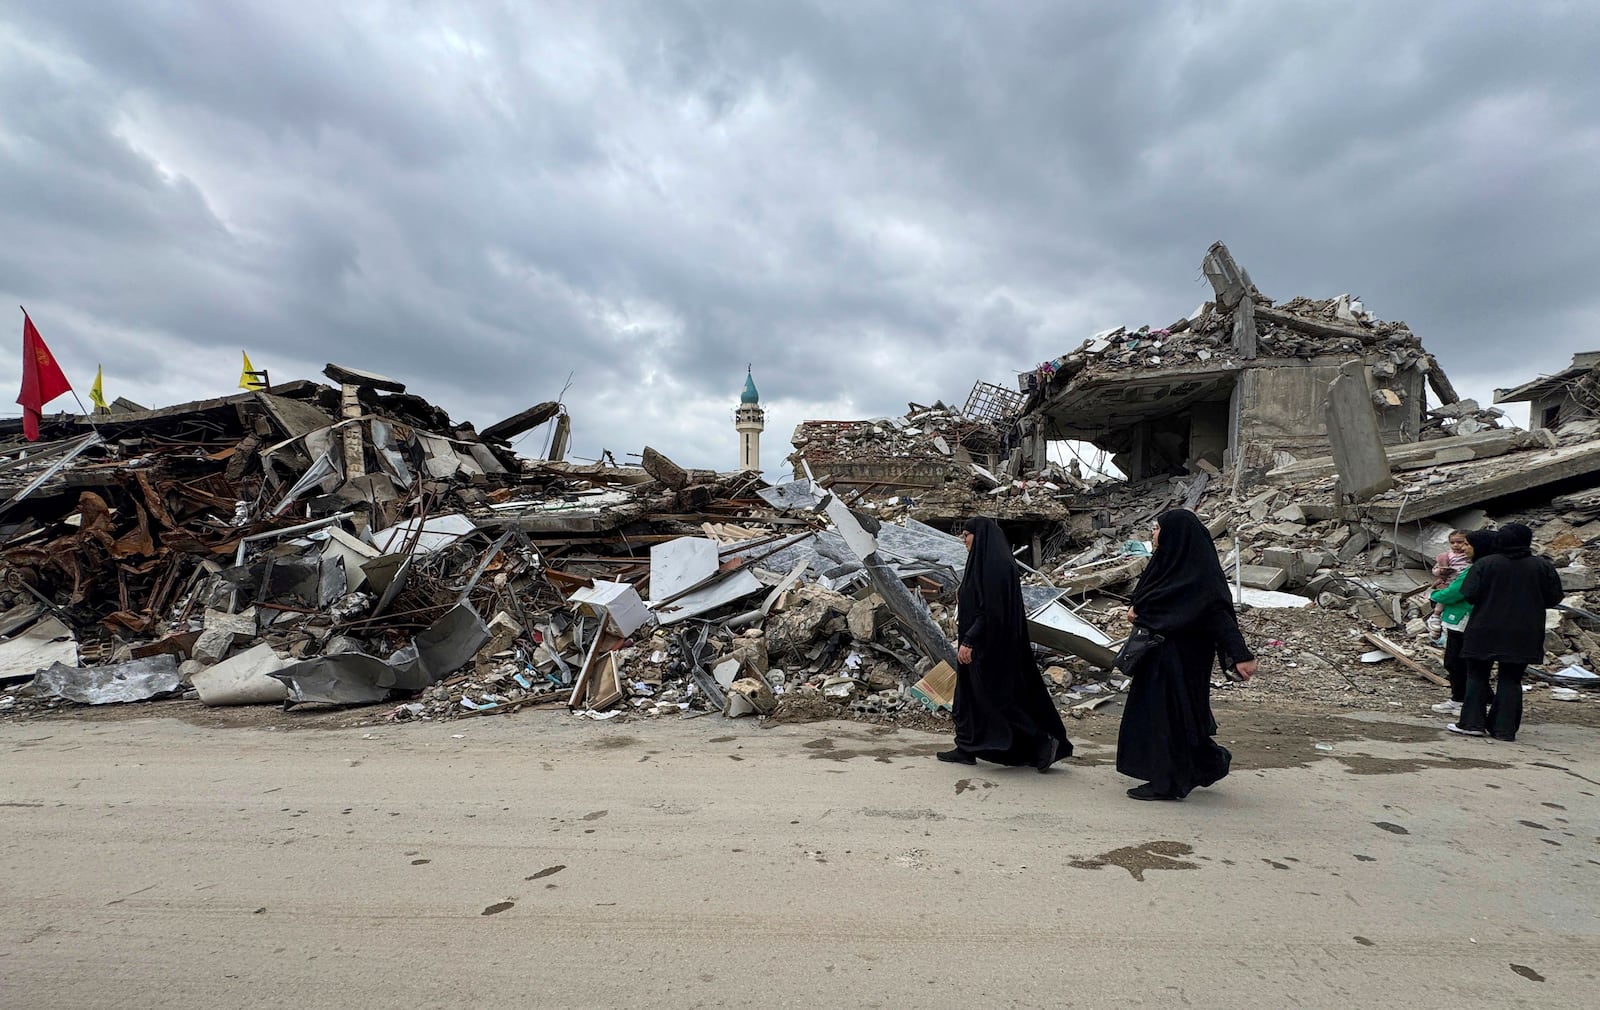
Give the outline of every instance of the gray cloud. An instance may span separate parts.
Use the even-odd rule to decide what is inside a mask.
[[[1359,293],[1380,316],[1408,320],[1471,396],[1560,366],[1595,339],[1600,85],[1588,59],[1600,34],[1600,16],[1574,4],[974,3],[638,3],[327,5],[55,3],[0,12],[0,295],[25,303],[76,380],[104,362],[110,391],[154,403],[216,394],[234,384],[240,347],[277,376],[314,375],[328,359],[390,373],[461,418],[483,424],[557,392],[571,373],[576,453],[631,452],[649,442],[693,465],[732,465],[731,411],[750,361],[770,411],[765,462],[775,468],[799,419],[898,412],[908,400],[961,399],[975,377],[998,382],[1112,324],[1168,323],[1207,296],[1197,265],[1209,242],[1223,238],[1269,295]]]

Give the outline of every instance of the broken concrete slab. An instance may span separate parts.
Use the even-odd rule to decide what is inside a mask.
[[[406,391],[405,383],[375,373],[331,363],[325,365],[323,374],[340,385],[363,386],[382,391],[400,394]]]
[[[1547,450],[1519,452],[1496,458],[1442,465],[1433,469],[1428,483],[1405,483],[1349,509],[1353,514],[1380,523],[1425,519],[1494,501],[1511,495],[1579,479],[1600,482],[1600,442],[1585,442]],[[1311,503],[1306,505],[1307,515],[1315,519],[1332,518],[1344,511],[1335,506]]]
[[[258,631],[257,612],[253,607],[237,614],[209,609],[205,611],[203,629],[191,650],[191,658],[210,665],[224,658],[236,640],[243,638],[254,638]]]
[[[874,593],[863,599],[855,601],[847,614],[847,625],[853,637],[860,641],[871,642],[876,635],[878,611],[885,605],[883,599],[878,594]]]
[[[38,673],[33,682],[35,692],[45,696],[54,696],[82,704],[95,705],[142,701],[177,691],[181,684],[177,659],[173,654],[165,653],[109,666],[83,668],[57,662]]]
[[[476,532],[478,527],[470,518],[461,514],[451,514],[419,519],[405,520],[372,535],[372,545],[381,555],[410,553],[417,556],[424,556],[443,549]]]
[[[1431,440],[1409,445],[1388,446],[1386,451],[1391,469],[1397,471],[1420,469],[1446,462],[1490,458],[1523,448],[1550,447],[1547,432],[1542,434],[1514,429],[1498,429],[1478,433]],[[1303,460],[1269,471],[1264,478],[1274,484],[1285,485],[1335,476],[1338,471],[1332,456]]]
[[[1240,581],[1247,587],[1265,590],[1277,590],[1288,581],[1289,573],[1282,568],[1259,565],[1240,565],[1238,569]]]
[[[747,677],[735,680],[728,687],[725,712],[729,717],[753,714],[768,715],[776,708],[777,700],[771,688],[762,677]]]
[[[1329,384],[1324,413],[1335,466],[1337,470],[1336,499],[1341,502],[1362,502],[1394,485],[1377,418],[1369,394],[1364,364],[1357,360],[1341,365],[1338,378]]]
[[[1600,587],[1600,580],[1595,569],[1589,567],[1577,565],[1572,565],[1558,570],[1563,592],[1567,593],[1588,591]]]
[[[488,426],[479,433],[481,438],[501,441],[507,441],[546,422],[559,413],[561,409],[559,402],[547,401],[535,405],[527,409]]]

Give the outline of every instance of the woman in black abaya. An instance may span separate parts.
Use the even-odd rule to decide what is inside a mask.
[[[1229,589],[1209,533],[1193,512],[1175,509],[1159,516],[1153,535],[1154,553],[1134,590],[1130,612],[1133,622],[1164,639],[1127,672],[1132,680],[1118,737],[1117,771],[1146,782],[1128,790],[1128,796],[1143,800],[1180,800],[1194,788],[1209,786],[1227,775],[1232,755],[1212,739],[1216,730],[1209,699],[1211,665],[1216,660],[1248,680],[1257,666],[1239,631]]]
[[[978,518],[967,521],[962,534],[969,553],[958,596],[958,664],[953,710],[956,731],[954,749],[936,755],[942,761],[972,765],[979,758],[1006,765],[1031,765],[1043,773],[1055,762],[1073,753],[1059,714],[1044,685],[1028,638],[1019,577],[1005,536],[993,519]]]
[[[1560,578],[1551,561],[1532,553],[1533,531],[1525,525],[1511,522],[1498,531],[1499,553],[1469,568],[1460,592],[1474,606],[1460,649],[1466,664],[1465,698],[1458,721],[1447,726],[1448,731],[1471,736],[1491,735],[1506,741],[1515,740],[1522,720],[1523,701],[1521,684],[1527,665],[1542,662],[1545,654],[1545,610],[1559,604],[1563,596]],[[1491,670],[1499,664],[1492,705],[1489,686]]]

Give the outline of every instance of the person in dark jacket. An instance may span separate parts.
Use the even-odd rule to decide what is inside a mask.
[[[1006,765],[1030,765],[1042,772],[1074,751],[1059,714],[1043,682],[1028,635],[1019,575],[1005,535],[991,518],[969,519],[961,533],[969,553],[958,595],[958,665],[953,707],[955,748],[935,755],[942,761],[972,765],[979,758]]]
[[[1162,637],[1162,641],[1126,672],[1132,680],[1119,732],[1116,766],[1120,773],[1146,782],[1127,791],[1130,797],[1142,800],[1181,800],[1195,787],[1210,786],[1228,774],[1232,754],[1213,740],[1216,729],[1209,698],[1211,666],[1216,661],[1247,679],[1256,672],[1256,663],[1239,630],[1229,588],[1209,532],[1192,511],[1178,509],[1161,514],[1153,531],[1154,552],[1133,593],[1130,616],[1134,624]]]
[[[1498,535],[1495,531],[1469,531],[1464,534],[1464,553],[1467,564],[1446,586],[1430,593],[1431,600],[1441,608],[1440,618],[1445,634],[1444,665],[1448,674],[1451,696],[1449,700],[1432,706],[1432,710],[1443,715],[1460,716],[1465,698],[1467,665],[1461,651],[1473,605],[1460,592],[1471,565],[1497,552]]]
[[[1550,560],[1532,554],[1532,530],[1525,525],[1512,523],[1499,529],[1497,555],[1471,565],[1460,591],[1473,608],[1460,651],[1468,667],[1465,698],[1458,722],[1447,725],[1449,732],[1474,736],[1490,735],[1503,740],[1515,740],[1521,722],[1523,703],[1521,681],[1527,666],[1544,660],[1545,610],[1558,604],[1563,595],[1559,576]],[[1490,701],[1489,678],[1495,663],[1499,668],[1492,706]]]

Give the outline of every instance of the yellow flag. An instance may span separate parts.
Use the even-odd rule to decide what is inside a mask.
[[[103,386],[103,368],[97,365],[97,374],[90,391],[91,402],[99,409],[108,409],[108,405],[104,397]]]
[[[243,357],[243,367],[239,383],[239,388],[249,390],[259,390],[267,388],[254,373],[256,371],[246,352],[241,352]]]

